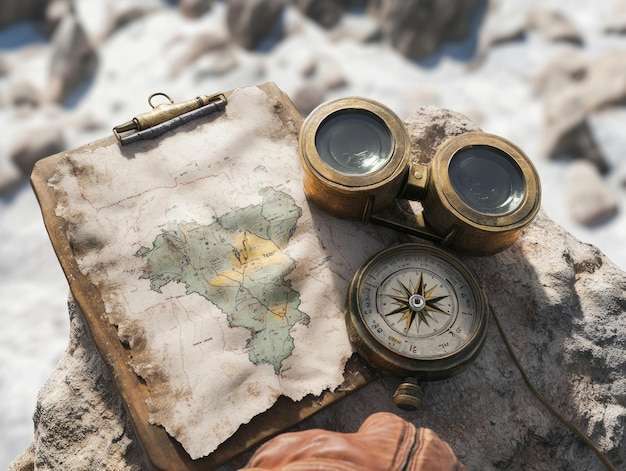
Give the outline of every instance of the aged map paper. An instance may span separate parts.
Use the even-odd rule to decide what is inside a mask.
[[[346,292],[354,272],[367,257],[395,241],[393,233],[368,225],[335,219],[322,213],[305,199],[300,180],[300,165],[297,153],[297,129],[278,118],[279,105],[256,86],[233,91],[224,112],[185,126],[156,140],[139,142],[121,148],[116,144],[66,154],[48,183],[57,197],[56,216],[67,222],[67,235],[79,269],[101,293],[109,323],[116,326],[119,338],[130,349],[132,370],[145,381],[150,394],[147,401],[150,422],[163,427],[195,459],[208,455],[252,418],[270,408],[281,394],[295,401],[340,386],[345,365],[352,352],[347,336],[343,315]]]

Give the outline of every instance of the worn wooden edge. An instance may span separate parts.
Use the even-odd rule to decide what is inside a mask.
[[[41,209],[43,220],[54,250],[67,279],[72,293],[83,314],[91,338],[110,372],[130,419],[148,466],[156,470],[201,470],[212,469],[226,463],[238,455],[289,428],[294,426],[323,409],[344,398],[376,379],[378,375],[356,354],[346,364],[343,383],[334,391],[326,390],[319,397],[308,396],[297,403],[282,395],[268,411],[253,418],[248,424],[242,425],[236,433],[222,444],[212,454],[197,460],[192,460],[179,442],[169,435],[163,427],[150,424],[148,420],[148,410],[146,402],[150,395],[147,385],[131,368],[131,353],[119,339],[116,327],[110,323],[106,315],[104,303],[96,286],[80,271],[67,235],[67,222],[56,215],[55,210],[58,203],[54,191],[48,184],[60,163],[69,155],[116,144],[116,138],[112,135],[72,150],[62,152],[41,160],[35,166],[31,176],[31,184]],[[275,110],[285,125],[297,135],[302,122],[302,118],[286,94],[272,82],[258,85],[276,103]]]

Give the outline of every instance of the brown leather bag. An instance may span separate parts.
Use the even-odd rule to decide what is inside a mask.
[[[362,471],[366,470],[415,471],[467,471],[466,467],[460,463],[449,445],[438,437],[431,429],[419,428],[390,413],[378,413],[369,417],[355,434],[346,434],[322,430],[311,430],[280,435],[259,448],[243,471]]]

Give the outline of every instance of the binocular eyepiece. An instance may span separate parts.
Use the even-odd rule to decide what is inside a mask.
[[[303,184],[306,195],[321,209],[337,217],[377,222],[407,233],[431,239],[458,251],[477,254],[495,253],[511,245],[539,211],[541,189],[537,171],[522,150],[504,138],[481,132],[469,132],[450,138],[441,145],[428,165],[411,162],[410,137],[400,118],[385,105],[366,98],[349,97],[327,102],[316,108],[304,121],[299,138],[299,151],[303,170]],[[421,201],[423,212],[415,214],[402,209],[399,203],[401,199]]]

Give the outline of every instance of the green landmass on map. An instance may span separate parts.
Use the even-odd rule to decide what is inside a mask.
[[[295,262],[283,251],[293,234],[302,211],[288,194],[267,187],[261,190],[262,203],[237,209],[220,217],[209,225],[199,225],[195,223],[180,223],[158,235],[152,243],[152,248],[141,247],[136,255],[142,257],[146,264],[141,278],[150,280],[150,288],[160,293],[163,286],[171,282],[184,283],[188,294],[197,293],[213,303],[227,315],[229,326],[250,329],[251,338],[248,344],[250,360],[255,364],[264,363],[272,364],[277,375],[280,371],[283,361],[292,354],[294,343],[290,331],[298,322],[308,326],[309,316],[298,309],[300,302],[299,293],[293,289],[287,277],[295,268]]]

